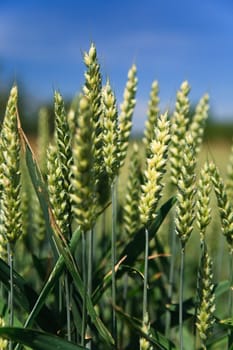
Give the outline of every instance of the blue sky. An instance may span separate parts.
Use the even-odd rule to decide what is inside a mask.
[[[219,120],[233,120],[233,1],[227,0],[123,0],[114,1],[94,0],[85,1],[73,0],[40,1],[19,0],[6,1],[0,0],[0,82],[4,81],[8,78],[23,82],[29,94],[41,99],[52,99],[54,90],[58,89],[66,97],[73,96],[81,87],[84,81],[84,65],[82,61],[82,52],[88,49],[91,41],[95,42],[102,69],[103,78],[109,77],[120,104],[128,69],[133,62],[137,64],[139,80],[137,98],[137,106],[134,122],[137,128],[142,128],[144,124],[148,98],[152,81],[159,80],[161,105],[162,109],[168,107],[173,109],[176,92],[182,81],[187,79],[192,87],[190,98],[195,102],[207,91],[210,95],[211,107]]]

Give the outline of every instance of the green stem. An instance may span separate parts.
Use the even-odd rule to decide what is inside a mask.
[[[89,250],[88,251],[88,278],[87,287],[87,291],[91,299],[92,291],[93,272],[94,256],[94,233],[95,229],[93,228],[92,227],[88,234],[89,242],[88,246]],[[90,339],[89,344],[87,344],[88,348],[91,349],[92,347],[92,343]],[[90,329],[88,326],[87,332],[90,333]]]
[[[183,303],[184,285],[184,262],[185,252],[185,248],[182,244],[181,248],[181,252],[180,271],[180,286],[179,305],[179,330],[180,346],[180,350],[183,350]]]
[[[93,272],[93,267],[94,259],[93,261],[94,255],[94,228],[92,228],[89,232],[89,242],[88,259],[88,292],[91,297],[92,292],[92,288]]]
[[[70,291],[68,278],[68,274],[66,272],[65,275],[65,292],[66,308],[67,326],[67,337],[68,341],[71,341],[71,321],[70,304]]]
[[[87,260],[86,255],[86,233],[84,232],[82,232],[82,264],[83,278],[84,292],[83,296],[82,313],[82,321],[81,340],[81,345],[84,346],[85,346],[85,338],[86,328],[87,318],[86,303],[87,285],[87,275],[86,264]]]
[[[148,325],[148,320],[149,322],[148,315],[148,297],[147,293],[148,277],[148,265],[149,245],[149,233],[147,228],[145,228],[145,242],[144,261],[144,277],[143,292],[142,319],[142,325],[143,327]],[[144,348],[141,343],[141,340],[140,342],[140,350],[143,350]]]
[[[116,234],[117,214],[117,196],[116,189],[117,191],[116,181],[113,181],[111,188],[112,202],[112,227],[111,248],[111,253],[112,273],[112,301],[113,305],[112,312],[112,330],[113,338],[115,342],[115,349],[117,349],[117,324],[115,307],[116,303],[116,276],[115,272],[116,256]]]
[[[60,314],[62,311],[62,298],[63,300],[62,296],[62,292],[63,288],[62,283],[62,276],[59,280],[58,293],[58,309]]]
[[[65,268],[65,263],[64,258],[61,254],[55,265],[52,271],[39,296],[24,325],[24,328],[28,328],[32,326],[35,320],[42,308],[46,299],[54,285],[55,281],[60,277],[62,273]],[[73,234],[71,238],[70,245],[70,249],[72,253],[74,252],[77,246],[78,242],[80,238],[80,231],[78,228]],[[18,344],[15,348],[15,350],[19,350],[22,349],[22,345]]]
[[[229,295],[229,302],[228,300],[229,306],[229,317],[232,318],[233,318],[233,252],[231,249],[229,257],[229,280],[230,284]]]
[[[149,245],[149,233],[147,228],[145,228],[145,244],[144,263],[144,276],[143,295],[143,307],[142,318],[143,324],[147,317],[147,310],[148,306],[147,295],[148,275],[148,263]]]
[[[169,274],[168,289],[168,304],[171,305],[172,301],[173,290],[174,278],[175,265],[176,249],[176,236],[173,217],[172,218],[172,224],[170,238],[171,245],[170,246],[171,255],[170,266]],[[170,335],[171,318],[171,314],[169,310],[166,310],[165,323],[165,335],[168,339]]]
[[[197,318],[198,302],[198,291],[200,290],[199,281],[199,272],[201,268],[201,263],[202,257],[204,253],[206,246],[206,244],[204,240],[201,240],[200,243],[200,253],[198,265],[198,272],[197,279],[196,290],[195,303],[194,320],[194,329],[193,333],[194,337],[194,349],[198,348],[197,347],[197,331],[196,322]]]
[[[14,323],[14,307],[13,303],[14,299],[13,277],[13,267],[14,263],[13,254],[13,248],[11,244],[9,243],[7,244],[8,256],[8,262],[10,270],[10,286],[8,303],[9,317],[9,327],[13,327]],[[9,341],[9,350],[11,350],[13,349],[13,345],[12,341]]]

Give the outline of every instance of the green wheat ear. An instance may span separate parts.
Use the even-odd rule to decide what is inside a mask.
[[[90,47],[89,51],[84,53],[84,62],[86,66],[85,79],[85,83],[83,87],[83,95],[87,97],[89,105],[92,114],[94,137],[95,169],[96,173],[102,174],[103,168],[102,142],[102,79],[100,69],[100,65],[98,61],[96,48],[93,42]]]
[[[94,139],[95,139],[92,115],[92,111],[87,97],[83,96],[80,100],[79,110],[80,108],[79,122],[79,126],[74,137],[73,152],[74,163],[72,166],[72,173],[73,175],[71,179],[73,190],[71,196],[73,203],[73,210],[76,221],[83,231],[85,232],[92,228],[96,218],[97,195],[96,190],[96,175],[94,167],[95,155]]]
[[[210,162],[209,166],[211,177],[211,178],[214,188],[217,200],[219,210],[220,214],[222,230],[225,237],[229,246],[230,253],[232,254],[233,252],[233,209],[227,195],[226,185],[225,185],[215,164]]]
[[[6,240],[2,234],[0,234],[0,258],[4,260],[8,259],[7,258],[7,242]],[[0,230],[2,231],[2,227]]]
[[[111,88],[109,80],[108,80],[102,91],[103,113],[103,131],[102,135],[103,143],[103,151],[104,167],[109,177],[112,182],[118,172],[119,166],[118,151],[119,153],[118,141],[119,137],[118,132],[118,116],[115,96]]]
[[[233,204],[233,142],[232,144],[230,154],[230,155],[227,168],[227,178],[226,187],[229,198]]]
[[[144,173],[145,181],[141,187],[142,191],[141,198],[139,204],[140,216],[141,222],[145,225],[150,221],[155,218],[155,211],[159,200],[161,196],[162,190],[164,186],[162,180],[164,174],[166,170],[166,163],[168,147],[168,144],[170,140],[170,124],[168,120],[167,114],[165,113],[158,118],[157,128],[155,128],[154,133],[154,137],[150,145],[151,155],[147,160],[146,169]]]
[[[79,94],[75,96],[72,101],[67,114],[67,118],[69,126],[69,127],[71,134],[71,139],[73,139],[73,135],[75,134],[76,129],[78,126],[79,105],[80,96]]]
[[[148,111],[147,113],[148,117],[145,126],[143,141],[144,144],[146,149],[146,152],[150,152],[150,144],[153,138],[154,134],[154,128],[156,127],[159,114],[159,102],[160,100],[158,95],[159,93],[159,86],[157,81],[154,81],[152,84],[148,106]]]
[[[0,349],[3,350],[8,349],[8,341],[0,337]],[[0,327],[4,327],[5,325],[4,319],[1,317],[0,318]]]
[[[136,98],[137,84],[138,80],[136,74],[137,74],[137,70],[134,64],[128,72],[128,78],[124,92],[123,101],[120,107],[119,122],[119,158],[120,166],[123,166],[127,152],[130,134],[132,127],[132,117],[136,101],[135,96]]]
[[[194,149],[197,154],[199,153],[200,149],[203,139],[204,132],[207,118],[208,118],[209,104],[209,95],[205,94],[200,100],[196,107],[195,111],[194,116],[190,125],[189,130],[189,131],[192,135],[194,142]]]
[[[55,120],[55,131],[54,140],[55,142],[58,160],[56,165],[60,169],[61,175],[60,185],[62,181],[61,197],[60,197],[61,203],[65,201],[63,205],[66,210],[63,214],[66,218],[67,215],[67,220],[70,224],[65,226],[71,226],[72,216],[72,207],[70,195],[72,191],[71,180],[71,167],[73,163],[72,146],[72,137],[65,108],[63,99],[60,93],[55,92],[54,98]],[[51,158],[52,164],[53,162]]]
[[[183,151],[185,144],[185,138],[187,130],[188,120],[188,114],[190,106],[189,102],[188,95],[190,91],[190,87],[187,81],[184,81],[181,85],[180,89],[177,93],[175,108],[175,110],[171,118],[171,140],[169,150],[169,154],[171,174],[171,183],[176,185],[179,177],[181,165],[182,165]]]
[[[205,244],[204,246],[204,250],[202,255],[201,262],[198,275],[198,292],[197,315],[196,324],[202,344],[202,348],[206,350],[206,342],[208,338],[212,331],[215,320],[214,314],[215,308],[215,300],[213,278],[213,270],[212,268],[213,264],[212,260],[209,255]]]
[[[145,317],[144,317],[142,330],[146,335],[150,336],[151,332],[150,328],[150,324],[149,320],[148,313],[146,313]],[[153,347],[147,339],[141,337],[140,340],[140,350],[153,350]]]
[[[71,226],[70,217],[70,207],[69,196],[65,188],[64,183],[64,178],[62,172],[62,167],[56,146],[50,144],[48,149],[47,156],[47,182],[48,188],[49,198],[55,217],[57,223],[62,233],[65,237],[69,237],[71,232],[70,231],[70,224]]]
[[[193,229],[193,223],[195,216],[194,205],[195,207],[195,192],[196,194],[195,181],[196,177],[195,174],[196,160],[194,156],[193,139],[191,135],[187,135],[185,145],[183,151],[183,156],[182,165],[180,168],[180,173],[177,185],[178,192],[177,197],[176,220],[175,219],[176,227],[176,232],[181,242],[182,247],[185,246],[190,236]]]
[[[202,245],[204,242],[206,229],[209,224],[211,220],[210,198],[210,193],[212,188],[211,183],[211,177],[209,171],[209,166],[208,162],[206,162],[201,170],[200,174],[200,178],[198,183],[197,198],[197,210],[196,215],[197,221],[196,219],[197,224],[200,234],[200,238]]]
[[[46,169],[47,163],[47,150],[49,142],[50,135],[49,134],[49,119],[48,110],[45,108],[41,108],[38,117],[39,117],[38,122],[38,141],[37,145],[38,153],[38,158],[40,169],[44,176],[47,172],[47,167]]]
[[[18,132],[17,109],[18,90],[15,85],[11,90],[7,105],[1,133],[2,160],[0,167],[1,178],[0,179],[3,190],[1,197],[1,214],[2,226],[1,224],[2,234],[12,246],[17,240],[21,234],[21,222],[20,199],[20,190],[21,186],[20,179],[20,141]]]
[[[125,199],[125,203],[123,209],[123,223],[124,229],[127,235],[130,235],[136,232],[137,229],[140,225],[140,214],[138,204],[140,200],[141,194],[141,190],[142,174],[140,162],[139,157],[139,150],[138,146],[135,142],[133,145],[133,151],[130,157],[129,172],[129,176],[127,184],[126,194]]]

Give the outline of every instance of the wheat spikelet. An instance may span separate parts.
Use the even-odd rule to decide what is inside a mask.
[[[179,178],[177,184],[178,193],[177,194],[177,200],[176,217],[175,221],[176,225],[176,232],[181,241],[182,248],[186,243],[190,236],[193,229],[193,223],[195,216],[194,210],[195,200],[195,194],[196,190],[195,185],[195,178],[196,180],[195,172],[196,160],[194,156],[193,144],[193,140],[191,135],[187,135],[185,144],[183,152],[183,156],[182,165],[180,169],[180,173]]]
[[[71,223],[70,218],[70,208],[69,195],[66,190],[64,183],[64,178],[62,172],[62,165],[60,159],[57,155],[58,154],[57,149],[55,145],[50,144],[48,149],[47,160],[47,181],[49,197],[50,201],[55,217],[57,223],[62,233],[65,237],[69,237],[70,233],[70,227]]]
[[[132,124],[132,117],[134,109],[136,102],[135,98],[136,94],[138,80],[136,76],[137,72],[136,66],[134,64],[128,72],[128,78],[124,92],[124,98],[122,103],[120,107],[119,122],[119,158],[120,166],[123,166],[125,159],[127,151]]]
[[[72,169],[73,176],[71,180],[73,188],[71,196],[73,203],[74,203],[73,210],[75,218],[78,224],[84,232],[90,229],[93,225],[96,218],[96,207],[97,203],[96,184],[96,179],[94,165],[95,158],[94,157],[94,130],[92,116],[92,112],[90,108],[89,101],[84,95],[80,100],[80,107],[79,126],[74,137],[73,155],[74,159],[74,163]]]
[[[90,47],[89,51],[84,53],[84,62],[87,69],[85,73],[85,83],[83,87],[83,93],[88,99],[89,107],[91,111],[92,115],[94,135],[95,168],[95,172],[101,174],[103,171],[103,166],[102,143],[102,79],[100,70],[100,66],[97,57],[97,53],[95,45],[92,43]]]
[[[118,154],[119,150],[118,137],[118,117],[115,97],[111,88],[109,80],[108,80],[105,86],[102,91],[103,111],[103,153],[104,163],[105,169],[110,179],[113,181],[114,177],[118,174],[119,164]]]
[[[211,186],[211,178],[209,172],[209,166],[207,162],[206,162],[201,170],[200,174],[200,178],[198,183],[197,198],[197,210],[196,214],[197,220],[196,219],[197,224],[200,234],[200,238],[202,243],[204,242],[205,234],[206,229],[209,224],[211,220],[210,198]]]
[[[171,174],[171,183],[176,185],[179,177],[181,164],[182,164],[183,152],[184,147],[185,143],[185,138],[187,130],[188,121],[189,103],[188,95],[190,90],[190,87],[187,81],[184,81],[181,85],[180,89],[177,93],[175,109],[174,113],[171,118],[171,140],[169,150],[169,155]]]
[[[8,341],[0,337],[0,349],[3,350],[8,349]],[[0,317],[0,327],[4,327],[5,325],[4,319]]]
[[[223,181],[215,164],[210,162],[209,166],[211,177],[211,178],[214,188],[217,200],[219,210],[220,214],[222,229],[224,236],[225,236],[228,243],[230,252],[233,253],[233,211],[232,206],[229,200],[227,195],[226,186]]]
[[[196,153],[200,152],[200,147],[202,143],[206,121],[208,116],[209,104],[209,98],[208,94],[205,94],[200,100],[196,107],[194,116],[189,128],[189,131],[192,135],[194,142],[194,148]]]
[[[229,198],[233,204],[233,145],[232,143],[230,155],[227,167],[227,177],[226,188]]]
[[[206,341],[208,337],[211,333],[215,319],[214,315],[215,307],[215,300],[213,278],[213,274],[212,267],[213,263],[211,258],[210,258],[206,247],[204,244],[204,250],[202,255],[201,262],[198,275],[198,296],[196,326],[199,332],[199,334],[202,344],[202,348],[206,350]]]
[[[128,179],[125,199],[125,203],[123,209],[123,223],[126,234],[130,235],[136,232],[137,229],[140,225],[140,214],[138,204],[140,199],[141,193],[140,188],[142,175],[140,167],[139,154],[138,144],[134,143],[133,150],[132,154],[130,158],[129,173],[129,179]]]
[[[10,244],[14,244],[21,234],[21,223],[20,200],[20,143],[17,122],[17,103],[18,93],[17,88],[15,85],[11,90],[7,105],[1,133],[2,158],[3,160],[0,165],[1,179],[1,184],[3,189],[1,205],[2,223],[1,227],[2,229],[2,233]]]
[[[153,346],[151,345],[147,339],[141,337],[140,340],[140,350],[153,350]],[[150,326],[148,314],[147,312],[143,320],[143,325],[142,330],[145,334],[150,335]]]
[[[160,101],[158,96],[159,90],[159,88],[158,81],[154,81],[152,84],[150,95],[150,99],[148,105],[148,113],[147,111],[148,118],[145,124],[145,128],[144,133],[143,142],[145,146],[146,150],[146,152],[150,152],[150,144],[153,138],[154,134],[154,127],[155,129],[157,123],[157,119],[159,115],[159,105],[158,107],[159,101]]]
[[[147,164],[146,169],[144,174],[145,178],[145,183],[141,186],[142,190],[141,198],[139,204],[140,216],[142,224],[146,224],[155,217],[155,210],[161,195],[163,187],[162,180],[164,174],[166,169],[166,162],[168,147],[168,143],[170,139],[169,131],[169,122],[167,118],[167,113],[161,115],[158,121],[157,128],[155,128],[155,134],[150,146],[151,152],[151,157],[147,159]]]
[[[47,154],[47,150],[49,142],[49,136],[50,138],[49,131],[49,120],[48,111],[46,108],[42,108],[39,110],[38,121],[38,140],[37,144],[38,154],[38,160],[40,168],[42,174],[45,175],[47,171],[46,167],[47,163],[47,158],[46,160]]]

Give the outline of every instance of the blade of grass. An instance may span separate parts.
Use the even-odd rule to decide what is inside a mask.
[[[15,303],[22,308],[27,312],[29,312],[35,303],[38,298],[38,295],[14,269],[13,271],[14,298]],[[56,318],[52,311],[46,306],[44,301],[34,318],[39,326],[43,329],[45,329],[53,333],[57,332],[59,328]],[[0,280],[8,289],[9,285],[10,273],[10,269],[8,265],[0,258]]]
[[[124,265],[133,266],[135,262],[138,257],[144,250],[144,234],[146,228],[142,227],[134,234],[131,236],[133,237],[125,247],[121,253],[119,260],[124,259]],[[157,211],[156,218],[153,223],[149,226],[148,230],[149,236],[149,241],[151,241],[154,237],[167,215],[169,211],[176,202],[176,198],[172,197]],[[110,287],[111,283],[111,274],[110,272],[107,274],[102,276],[99,280],[100,281],[97,286],[92,295],[93,304],[95,305],[98,301],[104,291],[105,291]],[[116,279],[120,279],[125,272],[125,270],[120,269],[116,275]]]
[[[46,224],[46,228],[50,238],[52,238],[59,253],[63,256],[65,264],[73,279],[74,284],[83,300],[86,298],[87,308],[89,314],[93,324],[97,329],[102,338],[106,341],[106,343],[111,345],[115,343],[111,335],[100,319],[97,315],[89,295],[84,295],[85,289],[81,277],[66,240],[60,231],[57,225],[49,203],[47,192],[40,172],[34,155],[24,133],[20,127],[21,142],[29,172],[37,195],[41,206]]]
[[[171,341],[170,341],[166,338],[160,333],[152,330],[152,335],[145,334],[142,330],[141,323],[140,321],[125,313],[121,308],[117,307],[115,307],[117,313],[135,332],[135,333],[149,341],[156,349],[167,350],[176,350],[176,348]]]
[[[30,347],[36,350],[52,350],[56,349],[69,350],[85,350],[86,348],[70,342],[51,334],[43,332],[30,329],[19,328],[15,327],[2,327],[0,330],[0,337],[13,341],[17,342]]]
[[[128,256],[127,257],[125,261],[125,264],[132,266],[135,262],[138,257],[144,250],[144,236],[145,228],[141,227],[136,233],[131,236],[133,237],[131,240],[126,246],[120,255],[120,258],[124,256]],[[157,212],[156,215],[156,219],[152,222],[150,226],[148,226],[149,240],[150,241],[154,236],[157,232],[167,215],[169,211],[175,203],[177,198],[173,197],[172,197],[164,204],[161,207]]]

